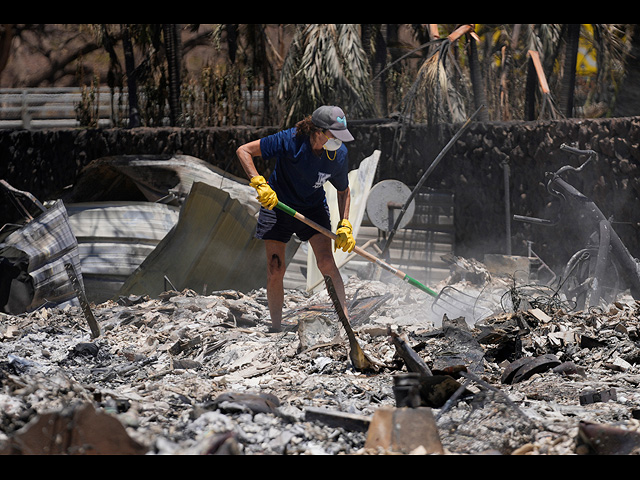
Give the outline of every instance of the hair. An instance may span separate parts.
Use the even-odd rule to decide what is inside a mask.
[[[322,129],[318,127],[312,122],[312,116],[308,116],[300,121],[295,125],[296,131],[296,135],[299,136],[305,135],[308,136],[316,132],[322,131]]]

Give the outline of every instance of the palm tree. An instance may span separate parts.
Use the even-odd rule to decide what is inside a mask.
[[[467,43],[469,50],[469,67],[471,79],[471,83],[473,88],[473,97],[476,110],[483,106],[487,106],[487,98],[483,72],[482,71],[477,48],[477,41],[475,37],[467,33]],[[480,113],[478,117],[478,121],[485,122],[490,121],[488,108],[484,108]]]
[[[268,51],[269,41],[267,37],[267,24],[245,24],[245,37],[247,40],[249,57],[246,61],[251,65],[252,78],[260,78],[262,85],[262,118],[263,124],[267,122],[271,115],[271,94],[272,72],[273,68],[269,59]]]
[[[546,88],[550,84],[549,77],[553,72],[561,36],[561,27],[556,24],[522,24],[523,49],[527,54],[525,101],[525,110],[524,114],[525,120],[532,121],[547,114],[552,118],[556,118],[558,114],[551,89]],[[536,93],[539,83],[542,96],[540,114],[536,115]],[[539,59],[539,64],[535,61]]]
[[[373,82],[373,93],[377,114],[385,118],[388,114],[387,97],[387,85],[384,77],[381,75],[385,67],[387,59],[387,45],[384,33],[387,27],[383,24],[361,24],[361,30],[362,44],[365,55],[369,60]]]
[[[574,108],[574,98],[576,79],[576,70],[578,54],[581,24],[568,24],[564,26],[564,38],[566,42],[566,47],[562,80],[560,85],[559,98],[559,103],[562,114],[567,118],[572,117]]]
[[[290,126],[323,104],[334,104],[341,105],[351,118],[370,116],[374,111],[373,97],[370,82],[369,66],[360,39],[358,25],[352,24],[298,24],[282,71],[278,94],[286,109],[284,124]]]
[[[640,115],[640,90],[637,88],[640,83],[640,25],[634,24],[632,34],[631,32],[630,49],[626,66],[625,76],[618,94],[613,112],[613,116],[633,116]]]
[[[172,126],[177,126],[180,120],[181,114],[181,68],[182,62],[181,47],[180,24],[162,24],[167,61],[169,80],[169,95],[170,121]]]
[[[127,80],[129,107],[129,128],[136,128],[141,125],[140,112],[138,103],[137,84],[137,77],[133,47],[129,27],[125,25],[122,27],[123,35],[123,49],[125,60],[125,67],[127,74]]]
[[[458,68],[454,54],[455,47],[460,39],[473,31],[475,25],[465,24],[457,27],[453,26],[453,31],[445,38],[436,37],[437,46],[422,64],[411,88],[403,100],[404,106],[404,116],[408,118],[413,117],[417,99],[424,98],[427,118],[430,124],[463,122],[466,116],[463,89],[452,81],[454,77],[452,70]],[[479,69],[475,73],[479,74]]]

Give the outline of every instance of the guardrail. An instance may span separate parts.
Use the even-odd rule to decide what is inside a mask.
[[[8,89],[0,89],[0,129],[26,129],[33,130],[53,128],[72,128],[80,126],[78,106],[86,107],[85,113],[91,117],[98,127],[111,127],[114,123],[114,106],[119,104],[119,94],[112,95],[108,88],[102,88],[94,90],[87,89],[84,93],[81,88],[40,88]],[[94,97],[87,102],[89,95]]]

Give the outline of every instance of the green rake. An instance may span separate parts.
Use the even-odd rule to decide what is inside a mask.
[[[388,272],[426,293],[436,299],[432,305],[432,311],[437,315],[442,315],[447,314],[453,318],[464,317],[472,321],[476,320],[474,312],[478,300],[452,287],[445,287],[439,294],[412,277],[362,249],[356,246],[354,252]],[[277,203],[276,208],[295,218],[335,241],[337,235],[313,221],[281,202]]]
[[[354,252],[371,262],[379,266],[383,269],[413,286],[418,288],[435,298],[439,297],[437,293],[417,280],[408,275],[400,270],[393,267],[380,259],[360,248],[356,246]],[[306,224],[321,233],[335,241],[337,235],[323,227],[291,208],[279,201],[275,207]]]

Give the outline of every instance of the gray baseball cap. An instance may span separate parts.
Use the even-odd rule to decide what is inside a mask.
[[[334,106],[322,106],[315,111],[312,115],[312,122],[318,127],[329,131],[338,139],[344,142],[349,142],[354,141],[354,138],[347,128],[347,122],[346,115],[340,107]]]

